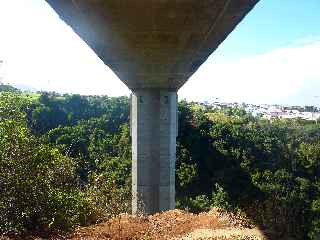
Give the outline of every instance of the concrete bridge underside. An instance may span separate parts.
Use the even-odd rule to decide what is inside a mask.
[[[175,165],[177,126],[177,91],[201,65],[254,6],[260,0],[46,0],[66,23],[78,34],[133,92],[131,100],[131,118],[133,159],[133,213],[143,212],[148,214],[175,208]]]

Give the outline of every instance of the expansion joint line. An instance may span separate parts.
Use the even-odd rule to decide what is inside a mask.
[[[216,18],[205,35],[203,40],[199,46],[194,52],[192,59],[189,63],[188,66],[190,65],[199,54],[199,52],[203,46],[204,44],[208,39],[211,33],[214,31],[218,24],[221,20],[225,14],[232,0],[227,0],[224,5],[221,12],[220,13]]]
[[[196,51],[196,56],[197,54],[207,40],[209,36],[213,31],[216,27],[222,18],[225,14],[225,13],[227,10],[232,0],[227,0],[222,10],[218,16],[209,29],[207,33],[206,33],[204,38],[198,49]]]

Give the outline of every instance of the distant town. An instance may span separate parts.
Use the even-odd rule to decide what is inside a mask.
[[[200,104],[209,105],[213,107],[220,109],[228,107],[233,108],[243,108],[248,112],[255,116],[260,116],[267,119],[279,118],[286,119],[301,119],[313,121],[317,121],[320,120],[320,108],[313,106],[293,106],[273,104],[263,104],[259,105],[255,104],[239,103],[235,102],[233,103],[214,101],[210,102],[208,101],[204,101]]]
[[[234,103],[215,101],[205,101],[197,103],[205,105],[218,109],[222,109],[227,107],[232,108],[241,108],[250,113],[254,116],[259,116],[270,120],[275,118],[290,119],[301,119],[305,120],[316,121],[316,122],[320,121],[320,108],[313,106],[294,106],[274,104],[260,104],[262,105],[254,104],[242,103],[232,102]],[[10,88],[16,89],[8,84],[3,84],[0,78],[0,91]],[[17,88],[26,93],[36,92],[41,93],[41,91],[34,90],[33,92],[30,88],[19,87]]]

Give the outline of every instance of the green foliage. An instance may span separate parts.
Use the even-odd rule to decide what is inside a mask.
[[[32,129],[28,128],[34,126],[28,117],[37,115],[39,105],[42,109],[57,109],[47,95],[40,96],[41,105],[24,94],[11,92],[2,92],[0,96],[0,227],[0,233],[15,233],[21,234],[35,231],[40,232],[51,231],[55,229],[67,230],[75,226],[93,223],[110,216],[111,209],[118,212],[126,211],[128,205],[124,198],[129,199],[127,184],[130,169],[128,165],[130,150],[125,150],[128,145],[128,126],[117,127],[115,123],[106,124],[107,118],[85,120],[76,125],[58,126],[47,134],[35,136],[36,128]],[[44,118],[42,123],[49,122],[48,129],[57,124],[50,125],[52,120],[56,121],[56,112],[52,115],[39,114]],[[86,172],[86,183],[79,183],[82,172]],[[96,182],[99,173],[106,183]],[[117,128],[121,129],[119,135],[113,135]],[[112,181],[117,178],[121,188]],[[61,123],[65,123],[69,120],[62,119]],[[104,142],[105,138],[111,141]]]
[[[42,229],[69,229],[75,226],[108,219],[122,212],[130,211],[131,187],[131,148],[128,123],[129,115],[128,97],[112,98],[104,96],[61,95],[53,93],[42,93],[38,95],[29,95],[17,91],[5,90],[0,93],[0,226],[2,232],[20,232]],[[270,121],[247,114],[243,109],[225,107],[221,109],[195,103],[179,102],[179,136],[177,140],[176,181],[176,197],[178,206],[195,212],[203,211],[215,207],[242,213],[256,223],[277,233],[279,239],[289,236],[299,239],[318,239],[320,227],[320,127],[313,122],[301,120],[285,120],[277,119]]]
[[[39,133],[43,134],[60,126],[75,126],[78,122],[95,118],[99,118],[105,115],[104,119],[109,119],[109,127],[115,132],[118,126],[128,121],[128,114],[129,110],[128,99],[124,97],[115,98],[92,96],[87,97],[78,95],[61,95],[54,93],[42,93],[39,98],[38,101],[34,106],[30,119],[32,129],[35,133]]]
[[[24,124],[26,121],[27,112],[30,105],[30,102],[28,98],[18,93],[13,92],[9,91],[4,91],[6,92],[0,92],[0,122],[7,120],[13,120],[19,122],[19,124]]]
[[[95,223],[96,219],[96,214],[93,208],[94,204],[90,200],[89,196],[85,193],[76,188],[71,188],[63,191],[59,190],[51,190],[48,195],[48,199],[46,199],[48,206],[48,213],[43,213],[43,217],[46,214],[50,216],[49,221],[45,222],[49,228],[54,229],[68,230],[75,226],[82,225],[86,225],[90,223]]]
[[[183,187],[189,185],[192,181],[197,175],[197,168],[195,164],[188,165],[188,164],[183,162],[177,170],[177,174],[179,181],[180,186]]]
[[[196,211],[207,210],[209,203],[213,206],[235,211],[240,208],[257,223],[270,229],[279,234],[279,238],[286,236],[292,236],[302,239],[308,236],[315,238],[319,230],[317,203],[319,196],[320,157],[319,152],[320,147],[319,126],[312,123],[299,120],[275,120],[270,122],[263,119],[255,118],[241,110],[227,108],[219,110],[204,106],[182,102],[179,107],[180,116],[177,155],[177,196],[180,207]]]
[[[198,213],[196,212],[206,211],[210,210],[211,206],[211,202],[209,197],[205,195],[199,195],[193,198],[192,197],[188,198],[186,202],[184,203],[188,205],[187,210]]]
[[[128,213],[131,212],[131,189],[128,184],[124,187],[119,187],[116,183],[109,179],[103,176],[95,176],[93,182],[88,186],[86,190],[86,194],[90,200],[91,206],[97,221],[106,220],[117,217],[120,214],[126,212]]]
[[[28,129],[11,120],[5,120],[0,123],[0,213],[0,228],[1,232],[13,232],[34,231],[38,228],[45,228],[49,227],[50,223],[54,224],[58,213],[51,208],[55,206],[55,198],[53,198],[53,192],[60,194],[65,194],[62,200],[67,202],[66,192],[70,191],[76,180],[73,174],[74,168],[73,162],[59,153],[57,149],[52,148],[40,143],[37,139],[33,137]],[[71,220],[64,214],[64,221],[69,223]]]
[[[227,192],[226,192],[217,182],[215,186],[215,190],[212,194],[212,207],[215,207],[224,209],[228,211],[230,211],[232,208],[232,206],[230,202],[230,198]]]

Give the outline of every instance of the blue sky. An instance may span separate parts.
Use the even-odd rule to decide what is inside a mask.
[[[221,55],[225,55],[229,57],[240,57],[261,54],[270,50],[294,44],[297,41],[320,36],[320,0],[261,0],[254,9],[230,36],[227,41],[225,41],[221,49]]]
[[[190,100],[210,100],[218,98],[222,101],[232,101],[254,103],[267,103],[294,104],[304,105],[308,104],[319,105],[320,99],[316,96],[320,95],[320,23],[320,0],[261,0],[255,8],[207,61],[179,92],[180,98],[186,98]],[[0,58],[4,63],[0,70],[0,77],[2,81],[17,85],[25,85],[37,89],[86,94],[105,94],[113,96],[128,95],[130,91],[119,80],[69,27],[62,22],[44,0],[0,0]]]

